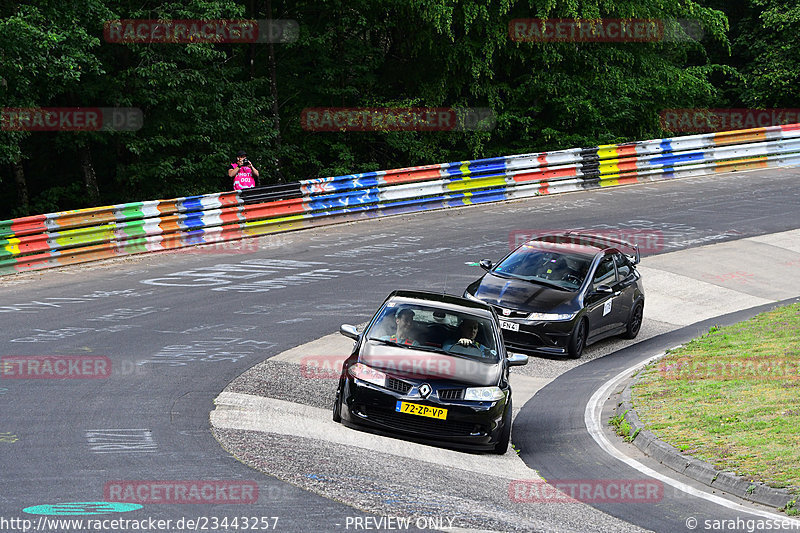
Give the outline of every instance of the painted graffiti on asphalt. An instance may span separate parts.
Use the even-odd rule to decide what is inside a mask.
[[[196,341],[188,344],[174,344],[163,347],[156,353],[144,360],[137,363],[141,365],[148,364],[163,364],[169,366],[184,366],[190,363],[203,362],[235,362],[245,357],[249,357],[256,353],[256,349],[260,354],[277,344],[269,341],[261,341],[239,338],[214,338],[209,340]]]
[[[134,289],[124,289],[126,290],[103,291],[95,291],[89,294],[77,297],[48,297],[28,302],[17,304],[0,306],[0,313],[14,312],[15,313],[34,313],[46,309],[60,308],[65,306],[74,305],[91,302],[99,299],[114,298],[126,298],[147,296],[155,293],[155,290],[141,291]]]
[[[217,265],[170,273],[164,277],[142,280],[141,283],[150,285],[184,287],[206,287],[216,291],[251,292],[262,292],[338,278],[342,275],[360,274],[364,270],[343,270],[324,268],[318,268],[328,263],[304,261],[261,259],[253,259],[238,263]],[[298,271],[304,271],[286,274],[286,271]],[[279,273],[279,277],[269,277]],[[265,277],[270,279],[256,279]]]

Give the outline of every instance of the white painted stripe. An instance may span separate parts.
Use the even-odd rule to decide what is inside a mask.
[[[605,452],[622,462],[648,476],[660,481],[692,496],[700,498],[735,511],[753,515],[773,520],[789,520],[794,525],[800,528],[800,520],[793,519],[781,514],[753,509],[746,507],[742,504],[733,502],[704,490],[700,490],[666,475],[661,474],[619,451],[606,437],[603,432],[602,417],[601,417],[603,405],[611,390],[618,384],[649,363],[663,356],[663,352],[624,370],[607,382],[593,394],[586,406],[584,414],[584,420],[587,430],[595,441]]]

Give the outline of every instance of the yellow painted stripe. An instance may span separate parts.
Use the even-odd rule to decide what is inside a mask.
[[[598,148],[598,156],[602,159],[606,159],[614,157],[614,158],[619,156],[618,151],[618,145],[600,145]]]
[[[447,183],[445,187],[447,190],[454,191],[460,191],[484,188],[498,186],[504,186],[506,183],[504,177],[500,176],[501,177],[483,178],[470,178],[463,180],[459,180]]]
[[[602,178],[599,183],[601,187],[607,187],[619,185],[618,175],[614,175],[614,176],[607,178]]]
[[[469,176],[471,173],[469,166],[470,161],[462,161],[462,166],[461,164],[460,170],[464,176]]]
[[[8,244],[4,247],[10,254],[15,255],[20,255],[19,245],[20,239],[12,237],[8,239]]]
[[[617,164],[619,160],[614,160],[613,162],[605,163],[599,165],[599,170],[601,175],[612,174],[618,174],[620,170],[619,169]]]
[[[55,239],[58,246],[69,246],[77,244],[82,244],[91,243],[99,241],[109,241],[113,240],[115,236],[114,229],[114,223],[101,226],[59,231]]]

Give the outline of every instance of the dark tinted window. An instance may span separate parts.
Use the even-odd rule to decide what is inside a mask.
[[[614,261],[613,256],[605,256],[598,266],[593,279],[593,288],[596,288],[600,285],[606,285],[611,286],[615,284],[616,280]]]
[[[632,267],[630,261],[622,254],[619,253],[615,255],[618,273],[620,280],[625,279],[632,274]]]

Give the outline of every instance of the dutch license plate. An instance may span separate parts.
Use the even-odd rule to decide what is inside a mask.
[[[396,406],[396,411],[399,412],[438,419],[445,420],[447,416],[447,409],[431,407],[407,402],[397,401]]]
[[[505,329],[513,331],[519,331],[519,324],[514,322],[500,320],[500,325],[502,329]]]

